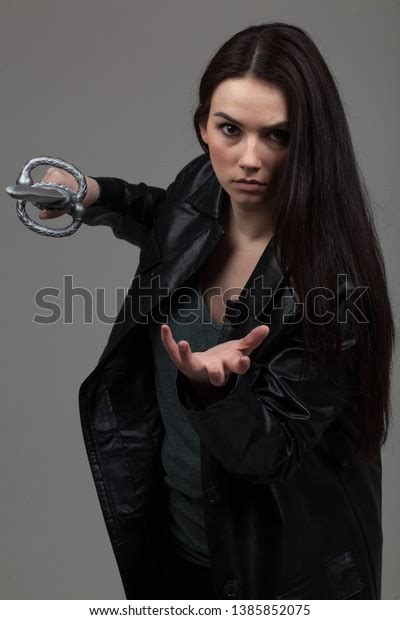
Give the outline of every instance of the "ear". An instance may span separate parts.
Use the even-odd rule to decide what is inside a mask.
[[[200,126],[199,127],[202,140],[207,144],[208,144],[208,139],[206,126],[202,123],[198,125]]]

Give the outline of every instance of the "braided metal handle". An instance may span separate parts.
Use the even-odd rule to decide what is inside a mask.
[[[45,156],[32,158],[25,164],[14,186],[9,186],[5,188],[9,195],[17,199],[17,214],[20,220],[30,229],[39,234],[52,237],[64,237],[74,234],[80,226],[86,208],[83,203],[87,190],[87,185],[85,177],[74,165],[62,159]],[[68,214],[72,216],[73,221],[70,225],[59,229],[49,228],[31,219],[26,213],[25,206],[27,201],[31,202],[40,209],[65,209]],[[48,165],[62,169],[73,175],[78,184],[78,190],[76,194],[70,188],[63,185],[50,182],[44,182],[34,183],[31,174],[32,169],[41,165]]]

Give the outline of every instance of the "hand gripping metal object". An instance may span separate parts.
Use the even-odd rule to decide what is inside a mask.
[[[87,190],[87,185],[85,177],[77,168],[67,161],[57,158],[44,156],[31,158],[24,166],[15,184],[5,188],[10,196],[17,199],[17,214],[20,220],[29,228],[39,234],[52,237],[64,237],[75,233],[80,226],[86,209],[83,203]],[[65,209],[67,214],[72,216],[74,222],[63,228],[49,228],[32,220],[26,213],[25,206],[27,200],[40,209]],[[78,184],[78,192],[74,193],[69,187],[51,182],[42,182],[34,183],[30,173],[32,169],[41,165],[47,165],[60,168],[73,175]]]

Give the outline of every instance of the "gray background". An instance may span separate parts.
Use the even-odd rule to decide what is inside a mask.
[[[60,156],[76,164],[86,175],[109,176],[166,187],[186,162],[201,152],[191,125],[198,81],[210,57],[229,36],[248,25],[271,21],[286,21],[304,28],[313,38],[339,82],[359,162],[373,199],[378,230],[384,253],[394,310],[398,318],[399,190],[399,2],[334,1],[270,2],[167,1],[59,2],[43,0],[32,3],[2,2],[0,23],[1,73],[1,187],[14,183],[25,161],[36,155]],[[85,325],[82,298],[75,296],[73,324],[65,324],[62,318],[51,326],[32,323],[37,310],[34,292],[46,286],[60,289],[63,302],[64,275],[72,275],[74,287],[85,287],[94,296],[96,287],[105,287],[106,310],[110,316],[116,316],[116,288],[128,288],[138,260],[138,248],[116,239],[109,228],[84,226],[68,239],[48,239],[31,232],[18,221],[14,203],[2,189],[1,240],[3,277],[2,316],[1,514],[1,553],[0,596],[4,599],[123,599],[124,595],[92,479],[81,434],[78,404],[78,387],[95,366],[112,327],[97,320]],[[399,366],[396,360],[393,373],[393,410],[395,423],[384,451],[384,549],[383,598],[400,598],[400,562],[398,529],[399,501],[399,424]],[[40,167],[34,175],[38,181],[45,169]],[[63,225],[71,220],[65,215]]]

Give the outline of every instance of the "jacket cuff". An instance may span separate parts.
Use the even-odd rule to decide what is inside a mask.
[[[124,190],[120,183],[116,183],[112,177],[100,177],[90,176],[99,183],[100,193],[99,197],[89,208],[100,206],[105,206],[108,208],[118,211],[118,205],[122,203],[124,196]]]
[[[220,387],[212,386],[212,391],[208,397],[199,397],[190,380],[178,368],[176,379],[176,392],[177,398],[183,408],[195,414],[212,409],[213,405],[222,401],[226,404],[226,400],[232,396],[234,399],[238,387],[240,375],[232,373],[225,385]]]

